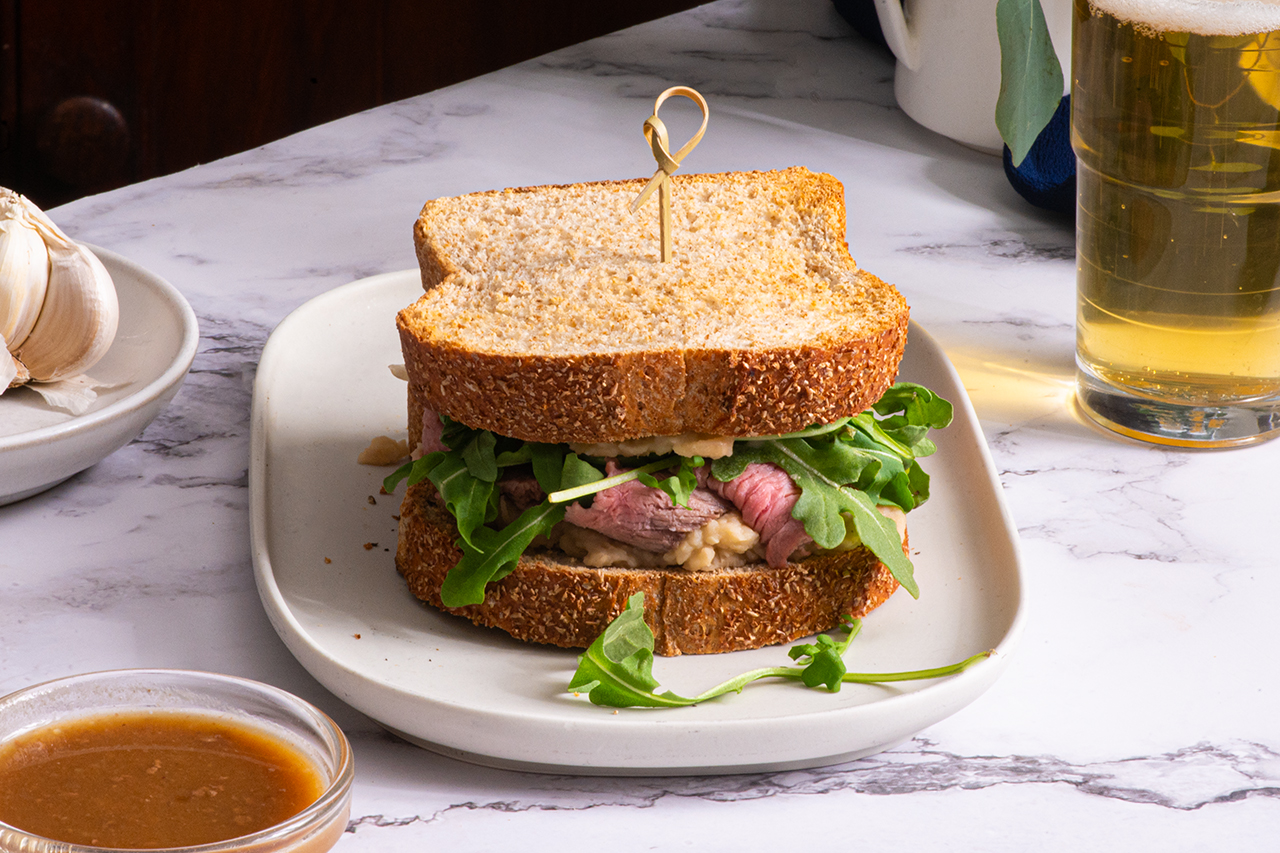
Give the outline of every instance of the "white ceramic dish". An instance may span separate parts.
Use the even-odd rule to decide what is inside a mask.
[[[375,435],[405,433],[405,386],[387,370],[400,356],[393,315],[420,295],[418,273],[412,271],[378,276],[338,288],[302,306],[277,327],[262,354],[254,394],[250,473],[252,546],[260,597],[278,633],[301,663],[327,688],[392,731],[434,751],[481,764],[554,772],[641,775],[747,772],[824,765],[867,755],[897,744],[969,703],[989,687],[1004,668],[1022,625],[1022,590],[1016,533],[968,398],[947,359],[923,330],[913,324],[900,377],[924,383],[956,403],[956,422],[936,435],[940,452],[927,462],[933,478],[931,501],[910,516],[911,543],[922,597],[915,601],[901,591],[869,617],[846,657],[851,671],[911,670],[945,664],[994,647],[998,654],[953,678],[883,687],[846,685],[837,695],[788,683],[759,683],[738,694],[679,710],[626,709],[615,713],[564,692],[576,665],[576,652],[522,644],[416,602],[393,565],[398,499],[377,494],[388,469],[358,465],[355,458]],[[655,674],[671,690],[689,696],[755,666],[788,664],[785,647],[728,654],[656,660]]]
[[[172,285],[140,266],[112,252],[92,246],[113,278],[120,303],[120,322],[115,340],[106,355],[87,373],[105,385],[88,411],[77,416],[47,405],[37,393],[27,388],[10,389],[0,396],[0,504],[13,502],[46,490],[94,464],[135,438],[178,391],[194,358],[199,338],[196,316],[190,306]]]

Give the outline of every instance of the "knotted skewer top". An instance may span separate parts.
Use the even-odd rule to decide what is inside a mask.
[[[653,113],[644,123],[643,130],[659,168],[630,206],[630,212],[635,213],[657,189],[659,194],[661,261],[666,262],[671,260],[670,175],[678,169],[682,160],[700,141],[707,127],[709,112],[705,99],[694,89],[682,86],[676,86],[667,89],[659,95],[655,102]],[[696,102],[702,113],[702,121],[697,133],[674,154],[669,151],[669,137],[665,125],[658,116],[658,111],[665,100],[674,95],[684,96]]]

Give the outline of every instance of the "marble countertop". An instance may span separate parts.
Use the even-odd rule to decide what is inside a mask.
[[[1258,849],[1280,831],[1280,673],[1270,621],[1280,594],[1276,523],[1280,441],[1244,450],[1190,452],[1142,445],[1094,429],[1072,408],[1074,277],[1072,226],[1027,206],[1008,186],[999,162],[919,128],[894,106],[891,59],[856,36],[825,0],[720,0],[707,6],[583,44],[468,82],[333,122],[250,152],[67,205],[53,214],[70,234],[127,256],[174,283],[201,320],[201,346],[183,390],[135,442],[47,493],[0,510],[0,693],[78,671],[137,666],[208,669],[263,680],[296,692],[331,713],[353,740],[358,764],[351,825],[338,850],[491,850],[507,843],[537,851],[584,843],[616,849],[788,849],[845,842],[880,850]],[[697,87],[712,104],[708,136],[685,163],[690,172],[804,166],[836,175],[847,187],[849,244],[858,263],[897,285],[954,362],[975,406],[1021,536],[1028,612],[1021,646],[1001,680],[973,704],[889,752],[833,768],[734,776],[628,779],[536,775],[471,766],[404,744],[324,690],[294,659],[269,624],[255,589],[249,547],[249,416],[255,367],[268,334],[289,312],[318,294],[362,277],[415,266],[410,226],[426,198],[507,186],[649,175],[654,163],[639,131],[658,91],[676,83]],[[688,134],[675,114],[672,139]]]

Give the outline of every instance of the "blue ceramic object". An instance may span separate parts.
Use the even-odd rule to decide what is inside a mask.
[[[1014,168],[1009,146],[1003,148],[1003,159],[1005,172],[1014,189],[1034,206],[1074,216],[1076,201],[1076,161],[1070,138],[1070,95],[1066,95],[1061,100],[1050,122],[1040,134],[1021,164]]]

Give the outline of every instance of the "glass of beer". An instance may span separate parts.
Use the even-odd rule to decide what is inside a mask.
[[[1078,163],[1077,264],[1077,398],[1084,412],[1104,426],[1130,437],[1187,448],[1245,445],[1280,434],[1280,0],[1074,0],[1072,139]]]

